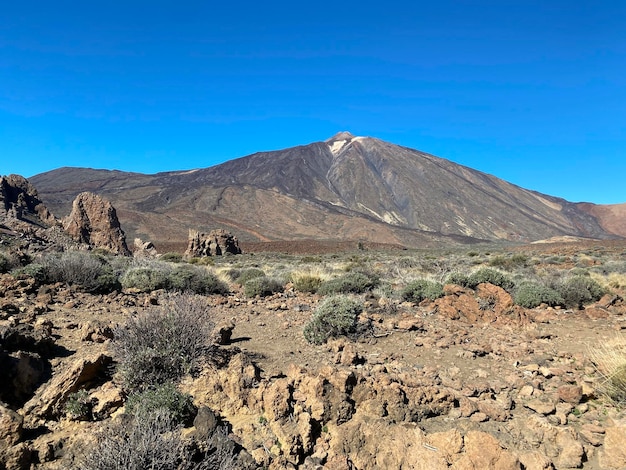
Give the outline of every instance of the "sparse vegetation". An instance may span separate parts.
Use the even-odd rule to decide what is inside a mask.
[[[182,265],[173,270],[169,275],[168,280],[168,290],[183,292],[192,292],[198,294],[224,294],[228,292],[228,287],[213,274],[205,268],[186,265]]]
[[[356,271],[352,272],[349,272],[339,277],[322,282],[318,288],[318,292],[323,295],[338,294],[360,294],[371,290],[378,286],[380,282],[378,277],[370,274]]]
[[[446,284],[453,284],[458,285],[462,287],[468,287],[470,282],[469,276],[462,272],[454,271],[448,275],[445,281]]]
[[[166,262],[179,263],[183,262],[183,258],[181,254],[180,253],[172,252],[167,252],[169,253],[165,253],[159,258],[161,262],[162,261]]]
[[[245,282],[244,287],[244,292],[247,297],[257,297],[255,296],[265,297],[278,292],[282,292],[284,288],[283,284],[278,280],[264,276],[259,277],[255,277]]]
[[[266,273],[262,269],[256,268],[249,268],[241,271],[237,271],[235,277],[234,275],[233,280],[242,285],[245,285],[249,280],[266,276]]]
[[[180,392],[174,383],[170,382],[166,382],[144,390],[131,394],[128,398],[126,405],[127,412],[137,415],[148,414],[153,413],[159,410],[166,410],[169,414],[174,424],[191,424],[196,411],[191,396]]]
[[[145,261],[126,270],[121,277],[121,286],[126,289],[135,289],[141,292],[150,292],[160,289],[182,292],[191,292],[199,294],[223,294],[228,292],[228,287],[206,268],[185,264],[178,264],[173,267],[168,263],[160,261]]]
[[[418,303],[425,299],[434,300],[443,296],[443,288],[440,283],[424,279],[418,279],[407,285],[402,291],[402,296],[403,300]]]
[[[514,282],[505,274],[495,269],[483,267],[477,270],[468,277],[468,287],[475,289],[480,283],[488,283],[503,288],[504,290],[511,291],[514,286]]]
[[[609,401],[621,408],[626,408],[626,337],[623,335],[618,335],[609,341],[596,345],[590,349],[590,356],[601,379],[598,385],[598,389],[601,395],[605,396]]]
[[[331,337],[350,334],[355,331],[359,314],[363,311],[363,305],[355,299],[344,295],[336,295],[327,298],[318,306],[310,321],[304,326],[304,336],[309,343],[318,344],[323,344]]]
[[[41,262],[43,268],[45,279],[50,282],[63,282],[77,287],[92,293],[104,293],[111,292],[121,287],[117,274],[106,258],[86,252],[76,251],[71,251],[58,254],[55,254],[44,257]]]
[[[73,468],[77,470],[109,470],[114,469],[137,470],[153,469],[158,470],[174,469],[179,470],[233,470],[238,467],[233,452],[235,446],[226,436],[222,426],[217,429],[205,445],[210,451],[201,451],[195,442],[183,437],[179,426],[167,411],[160,409],[155,412],[132,415],[126,415],[107,425],[97,434],[95,447],[86,452]]]
[[[297,271],[290,273],[290,278],[293,285],[294,289],[300,292],[306,292],[313,293],[317,292],[321,285],[323,281],[321,275],[318,274],[311,271]]]
[[[167,263],[152,261],[150,262],[144,262],[128,269],[121,277],[121,284],[124,289],[136,289],[141,292],[151,292],[160,289],[166,289],[169,283],[168,279],[172,269]]]
[[[514,303],[525,308],[534,308],[544,304],[551,306],[563,305],[564,301],[560,294],[554,289],[536,282],[526,281],[517,286],[514,296]]]
[[[87,390],[82,389],[70,394],[65,404],[65,410],[68,417],[73,420],[87,420],[91,413],[91,404]]]
[[[563,299],[565,306],[569,308],[575,308],[582,309],[584,305],[598,300],[604,295],[605,291],[600,284],[589,276],[579,276],[568,277],[555,288]]]
[[[207,343],[214,324],[210,318],[205,299],[187,294],[169,295],[164,303],[134,317],[130,318],[126,324],[116,329],[113,345],[119,359],[118,369],[122,376],[125,387],[131,391],[140,391],[169,382],[175,382],[187,373],[195,371],[205,357],[210,356],[214,346]]]

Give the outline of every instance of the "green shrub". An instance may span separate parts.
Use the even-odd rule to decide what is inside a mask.
[[[32,263],[25,266],[17,268],[11,271],[11,275],[17,279],[32,278],[40,284],[45,283],[47,278],[46,268],[42,264],[36,263]]]
[[[158,259],[161,261],[175,263],[181,263],[183,260],[183,256],[179,253],[173,252],[169,252],[164,254]]]
[[[114,334],[113,347],[118,357],[118,368],[126,388],[131,391],[139,391],[168,382],[175,382],[188,373],[196,370],[203,358],[210,358],[216,347],[208,342],[214,326],[209,316],[205,298],[188,294],[171,294],[163,304],[142,312],[128,320],[126,324],[115,329]]]
[[[420,279],[412,282],[405,287],[401,293],[403,300],[418,303],[425,299],[434,300],[443,296],[443,288],[440,283],[424,279]]]
[[[380,282],[378,277],[360,272],[349,272],[337,278],[322,282],[317,292],[323,295],[336,294],[358,294],[370,291],[379,285]]]
[[[265,297],[284,290],[284,287],[282,283],[275,279],[263,276],[261,277],[255,277],[245,282],[244,287],[244,292],[247,297],[257,297],[255,296]]]
[[[213,274],[204,268],[186,265],[182,265],[174,269],[168,276],[167,289],[182,292],[188,291],[199,294],[224,294],[228,292],[228,287]]]
[[[196,414],[196,410],[191,396],[179,391],[175,384],[170,382],[166,382],[130,395],[126,404],[127,411],[135,415],[153,413],[159,410],[167,410],[175,424],[190,424]]]
[[[468,287],[469,283],[469,276],[463,273],[456,271],[451,273],[447,277],[445,281],[446,284],[453,284],[458,285],[462,287]]]
[[[265,277],[266,275],[264,271],[258,268],[249,268],[239,272],[238,274],[233,280],[237,282],[242,285],[245,285],[248,281],[252,279],[261,277]]]
[[[556,289],[562,297],[567,308],[575,308],[582,309],[585,304],[599,300],[605,292],[602,286],[590,277],[584,276],[575,276],[569,278],[557,285]]]
[[[87,420],[90,416],[92,407],[87,390],[83,389],[69,394],[65,406],[65,410],[68,417],[73,420]]]
[[[104,257],[85,252],[77,251],[71,251],[62,253],[50,255],[42,259],[42,263],[45,273],[46,281],[53,282],[61,282],[73,285],[91,293],[106,293],[111,292],[121,287],[118,278],[112,267]]]
[[[356,331],[358,317],[363,309],[362,304],[356,300],[344,295],[338,295],[326,298],[316,309],[310,321],[305,325],[303,333],[306,340],[314,344],[322,344],[328,340],[328,338],[352,333]]]
[[[305,273],[300,273],[297,275],[292,275],[291,279],[293,286],[296,291],[313,293],[317,292],[320,287],[322,283],[322,279],[318,276],[313,274]]]
[[[152,266],[140,266],[132,267],[122,274],[120,281],[123,289],[136,289],[142,292],[151,292],[160,289],[167,289],[169,286],[169,275],[171,270],[169,267],[156,264]]]
[[[552,306],[563,305],[564,301],[559,292],[552,288],[535,282],[526,281],[521,283],[517,288],[514,295],[514,303],[525,308],[534,308],[542,304],[546,304]]]
[[[471,274],[468,279],[468,287],[473,289],[482,283],[488,283],[502,288],[505,290],[510,291],[513,289],[514,285],[513,281],[503,273],[497,270],[489,268],[480,268],[480,269]]]

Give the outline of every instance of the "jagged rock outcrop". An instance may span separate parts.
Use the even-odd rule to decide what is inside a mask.
[[[117,254],[130,255],[126,242],[124,233],[120,225],[115,209],[108,200],[89,192],[83,192],[78,195],[74,201],[70,215],[63,222],[64,230],[75,240],[89,245],[94,248],[101,248]]]
[[[136,258],[155,258],[158,256],[158,252],[156,248],[153,243],[149,241],[145,242],[139,238],[134,238],[134,245],[133,256]]]
[[[0,217],[14,219],[25,220],[46,225],[54,225],[57,221],[40,199],[36,189],[27,179],[19,175],[12,174],[8,176],[0,176]]]
[[[220,255],[227,253],[236,254],[240,254],[241,250],[239,246],[238,239],[228,232],[222,229],[217,230],[213,230],[208,233],[204,233],[191,229],[189,231],[188,247],[185,253],[186,257],[200,257]]]

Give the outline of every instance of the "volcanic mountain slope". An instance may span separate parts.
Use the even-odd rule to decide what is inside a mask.
[[[492,176],[425,153],[367,137],[355,137],[345,131],[326,141],[275,151],[258,153],[204,169],[150,175],[78,168],[62,168],[30,178],[47,205],[58,214],[68,213],[72,199],[82,191],[88,190],[108,198],[116,208],[123,227],[129,235],[150,239],[157,245],[185,242],[188,228],[206,230],[221,227],[230,230],[242,240],[255,241],[316,239],[321,240],[356,240],[397,244],[408,246],[429,246],[442,242],[468,242],[480,240],[519,241],[523,242],[563,235],[603,238],[612,236],[600,224],[593,213],[565,200],[524,189]]]

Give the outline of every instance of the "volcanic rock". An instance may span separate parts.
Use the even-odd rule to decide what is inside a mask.
[[[115,209],[110,202],[99,196],[88,192],[83,192],[78,195],[73,203],[71,214],[63,222],[63,226],[66,232],[77,241],[85,243],[94,248],[101,248],[116,254],[131,255],[126,243],[124,232],[120,226]]]
[[[19,175],[10,175],[5,177],[0,176],[0,215],[20,220],[37,221],[31,219],[35,218],[44,225],[53,225],[57,222],[54,217],[40,199],[35,187],[23,177]]]
[[[221,255],[226,253],[237,254],[241,253],[238,241],[236,237],[222,229],[217,230],[213,230],[208,233],[202,233],[196,230],[189,229],[188,247],[185,253],[186,257],[201,257]]]

